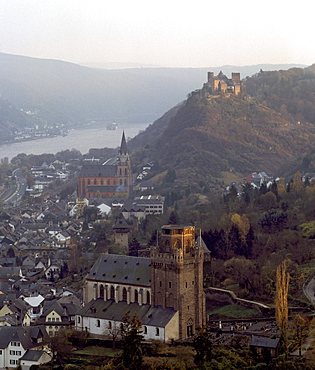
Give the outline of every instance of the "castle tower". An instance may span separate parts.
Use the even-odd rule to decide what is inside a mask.
[[[115,239],[115,243],[123,248],[128,251],[129,244],[128,240],[128,236],[130,231],[130,228],[122,214],[119,214],[116,218],[115,223],[113,226],[114,233]]]
[[[162,234],[157,247],[152,247],[151,252],[151,269],[152,273],[151,284],[153,301],[153,305],[159,305],[163,307],[172,307],[179,311],[179,338],[182,339],[192,336],[206,323],[205,296],[203,289],[203,270],[204,252],[203,247],[195,246],[195,228],[191,226],[167,225],[162,226]]]
[[[123,133],[120,148],[118,153],[117,164],[117,171],[118,185],[123,185],[126,187],[126,191],[129,196],[131,195],[132,191],[133,184],[131,164],[130,157],[128,150],[124,131]]]

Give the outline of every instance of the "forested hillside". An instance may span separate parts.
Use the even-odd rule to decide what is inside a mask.
[[[281,113],[286,118],[303,123],[307,122],[315,124],[315,63],[311,66],[306,68],[293,68],[288,70],[272,71],[261,71],[253,76],[246,79],[245,84],[246,92],[254,98],[258,102]]]

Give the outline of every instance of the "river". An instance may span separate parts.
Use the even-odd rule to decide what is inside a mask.
[[[145,130],[149,123],[140,123],[128,124],[129,123],[119,125],[117,130],[107,130],[105,124],[96,124],[83,128],[70,130],[67,136],[60,136],[49,138],[40,139],[28,141],[18,142],[0,145],[0,158],[8,157],[10,160],[19,153],[32,154],[37,154],[50,153],[55,154],[60,151],[74,148],[78,150],[83,154],[87,153],[90,148],[102,148],[106,147],[111,148],[119,147],[121,140],[123,130],[127,139],[136,136],[140,131]]]

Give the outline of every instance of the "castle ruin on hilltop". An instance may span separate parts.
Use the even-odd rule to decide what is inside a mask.
[[[240,78],[240,73],[232,72],[232,76],[230,79],[224,74],[220,70],[220,73],[215,77],[213,72],[208,72],[208,78],[206,83],[204,83],[203,88],[193,91],[188,97],[194,96],[210,98],[221,95],[225,95],[227,96],[232,95],[237,96],[243,92],[243,83]]]

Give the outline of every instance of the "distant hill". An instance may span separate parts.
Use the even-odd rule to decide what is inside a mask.
[[[251,75],[262,69],[266,70],[270,69],[289,68],[291,65],[263,65],[240,67],[227,66],[208,69],[178,68],[141,68],[119,69],[95,69],[63,61],[42,59],[0,53],[0,95],[18,109],[26,111],[36,112],[38,122],[46,122],[56,124],[61,123],[73,126],[79,126],[91,121],[112,122],[152,122],[174,106],[186,99],[186,94],[199,87],[205,79],[206,72],[210,69],[216,73],[221,69],[229,75],[231,69],[241,72],[242,76]]]
[[[169,168],[175,169],[178,180],[184,184],[194,186],[199,183],[217,184],[225,180],[229,174],[234,174],[241,178],[253,171],[263,171],[278,175],[288,170],[289,163],[304,160],[304,164],[309,162],[305,159],[314,150],[315,128],[312,113],[313,108],[312,100],[315,95],[315,86],[311,87],[314,76],[313,67],[303,69],[296,69],[278,72],[280,80],[291,79],[292,74],[296,75],[295,81],[283,91],[279,86],[275,97],[274,84],[270,83],[270,96],[263,93],[269,88],[259,80],[265,77],[265,73],[275,78],[276,72],[263,72],[252,78],[256,87],[249,85],[256,100],[247,95],[243,97],[230,97],[220,96],[211,99],[196,97],[191,97],[179,106],[175,107],[149,127],[145,132],[138,135],[129,145],[133,148],[145,147],[134,155],[138,162],[148,157],[158,163],[158,172],[163,173]],[[291,100],[295,93],[299,98],[299,104],[305,108],[300,114],[301,121],[297,121],[296,110],[289,114]],[[281,104],[274,104],[274,110],[270,106],[277,99],[281,100]],[[247,82],[252,83],[250,79],[244,84],[247,92]],[[309,76],[309,81],[305,81],[305,75]],[[302,91],[306,93],[304,97]]]

